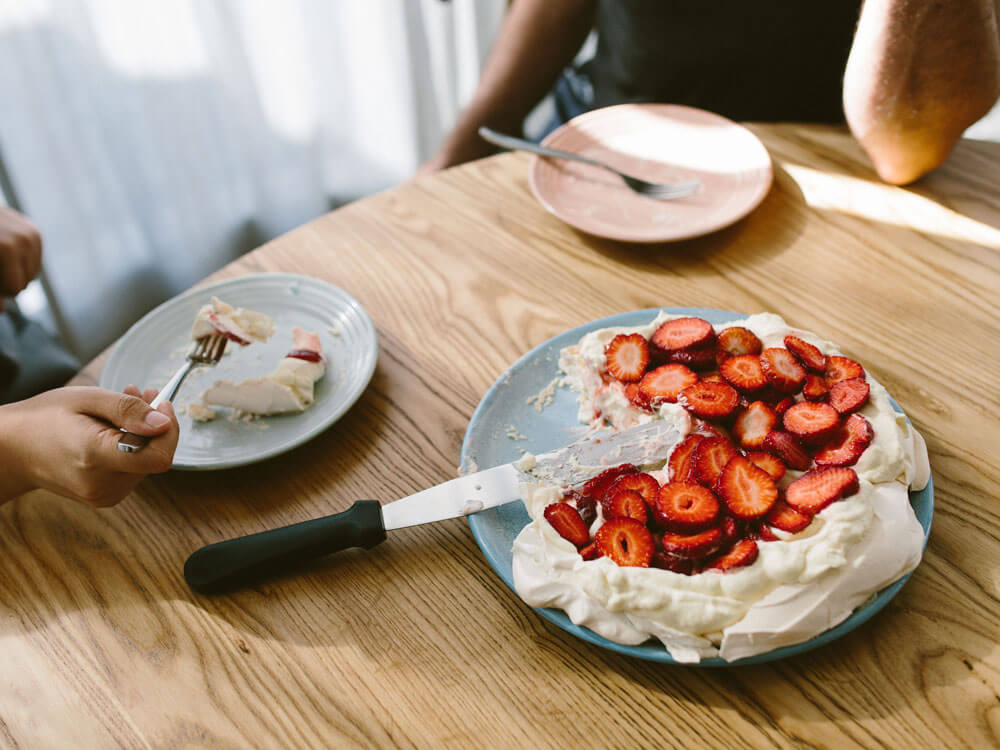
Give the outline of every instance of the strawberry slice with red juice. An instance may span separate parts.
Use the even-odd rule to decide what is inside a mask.
[[[640,381],[650,362],[650,352],[648,342],[642,334],[634,333],[632,334],[618,334],[606,345],[605,352],[608,372],[615,378],[622,382]]]

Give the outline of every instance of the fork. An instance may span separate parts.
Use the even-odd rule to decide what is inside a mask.
[[[186,361],[173,375],[150,404],[151,408],[155,409],[163,402],[174,398],[186,376],[197,366],[215,366],[221,359],[225,351],[228,339],[221,334],[216,333],[200,337],[196,339],[186,357]],[[123,434],[117,445],[119,451],[130,453],[137,452],[149,442],[150,438],[131,433],[123,429]]]
[[[502,134],[486,127],[479,127],[478,134],[489,142],[507,149],[522,150],[540,155],[577,161],[604,169],[617,175],[635,192],[650,198],[661,200],[669,200],[685,197],[695,192],[701,184],[697,180],[679,183],[654,183],[627,174],[599,161],[573,153],[542,146],[529,141]]]

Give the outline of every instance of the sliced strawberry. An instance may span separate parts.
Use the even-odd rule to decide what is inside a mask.
[[[716,354],[717,350],[712,346],[707,347],[691,348],[671,352],[668,361],[686,366],[694,370],[702,371],[715,369],[717,365]]]
[[[720,524],[720,528],[722,531],[722,535],[720,547],[724,547],[730,545],[742,537],[745,531],[744,523],[733,518],[733,517],[726,515]]]
[[[619,381],[626,382],[638,381],[644,375],[650,360],[650,354],[649,345],[645,337],[637,333],[631,334],[618,334],[606,345],[605,352],[608,372]]]
[[[640,522],[634,519],[618,517],[609,520],[596,532],[595,541],[599,552],[621,566],[648,567],[655,549],[654,539],[650,531]]]
[[[844,466],[854,466],[874,437],[874,431],[868,420],[862,414],[850,414],[841,428],[836,431],[831,439],[816,452],[814,457],[817,465]]]
[[[870,392],[870,385],[863,378],[848,378],[834,383],[829,392],[829,403],[841,414],[848,414],[856,411],[867,403]]]
[[[593,497],[598,500],[602,500],[607,490],[616,479],[625,474],[638,473],[639,469],[635,465],[626,463],[605,470],[598,475],[587,481],[580,489],[580,493],[585,496]]]
[[[603,556],[597,546],[596,542],[592,542],[579,550],[580,556],[586,561],[597,559]]]
[[[715,335],[713,327],[709,322],[697,317],[683,317],[664,322],[652,336],[651,341],[653,345],[665,351],[671,352],[684,349],[705,347],[714,342]]]
[[[664,552],[670,555],[687,559],[696,559],[706,557],[719,549],[722,539],[722,530],[717,527],[691,535],[668,532],[662,536],[661,543]]]
[[[742,455],[736,455],[728,462],[718,480],[718,493],[732,515],[741,519],[755,519],[763,517],[772,507],[778,498],[778,491],[774,481],[769,474]]]
[[[626,397],[632,405],[645,411],[651,411],[653,410],[647,398],[641,393],[638,382],[631,382],[626,384],[624,390]]]
[[[720,373],[716,372],[706,374],[702,374],[700,378],[702,382],[709,382],[724,383],[726,382]]]
[[[768,433],[774,429],[778,421],[778,417],[768,405],[761,401],[754,401],[743,411],[737,417],[732,427],[733,436],[743,448],[754,450],[762,448]]]
[[[754,355],[759,355],[763,348],[761,340],[751,331],[743,327],[735,326],[722,330],[717,337],[717,348],[729,356]]]
[[[646,373],[639,382],[639,392],[651,407],[655,408],[665,402],[673,403],[677,402],[679,393],[685,388],[698,382],[698,375],[687,367],[681,364],[671,363],[656,368]]]
[[[864,378],[865,374],[864,370],[860,364],[854,360],[846,357],[841,356],[831,355],[828,359],[825,371],[825,378],[828,386],[832,388],[835,383],[852,378]]]
[[[667,554],[661,550],[657,550],[653,555],[650,563],[650,567],[654,567],[685,575],[691,575],[693,564],[691,560]]]
[[[766,386],[768,382],[763,370],[760,356],[749,354],[731,356],[720,365],[720,373],[727,382],[742,392],[754,392]]]
[[[287,358],[299,359],[311,362],[321,362],[323,359],[323,355],[319,352],[308,349],[293,349],[284,356]]]
[[[654,518],[663,527],[675,532],[689,534],[714,526],[719,517],[720,505],[715,495],[709,489],[697,484],[672,482],[662,486],[652,504]]]
[[[772,527],[765,524],[760,524],[748,531],[748,538],[761,541],[780,541],[780,538],[773,532]]]
[[[694,433],[702,435],[706,437],[720,437],[729,440],[730,436],[726,430],[717,424],[706,420],[698,419],[694,419]]]
[[[607,489],[606,497],[625,489],[637,491],[642,497],[647,504],[651,504],[657,495],[660,487],[659,483],[651,474],[640,472],[621,476]]]
[[[807,373],[795,357],[786,348],[767,348],[760,355],[763,370],[769,384],[781,393],[792,394],[800,390],[805,381]]]
[[[576,507],[583,521],[589,528],[597,516],[597,500],[593,497],[586,496],[576,493],[578,497],[576,500]]]
[[[753,451],[747,453],[746,457],[759,467],[766,471],[776,483],[785,475],[786,467],[777,456],[763,451]]]
[[[825,466],[811,470],[788,486],[785,493],[785,499],[789,506],[803,513],[814,515],[833,502],[856,493],[859,488],[859,481],[856,473],[852,468]]]
[[[832,435],[840,425],[840,416],[834,408],[824,403],[803,401],[795,404],[786,411],[782,419],[784,428],[805,443],[812,444],[824,441]]]
[[[816,402],[825,401],[829,395],[830,391],[827,386],[824,378],[813,373],[808,374],[802,390],[803,397],[808,401]]]
[[[792,533],[797,533],[808,527],[812,520],[812,516],[801,512],[793,508],[784,501],[779,499],[766,516],[766,521],[774,527]]]
[[[710,488],[714,487],[723,470],[730,460],[739,453],[737,449],[727,438],[717,437],[719,438],[707,438],[696,446],[692,454],[692,472],[691,477],[698,483]]]
[[[548,505],[543,512],[544,517],[558,534],[579,548],[589,543],[589,530],[576,509],[571,504],[559,502]]]
[[[649,509],[646,502],[640,492],[630,489],[609,489],[602,503],[602,507],[605,519],[621,517],[632,518],[639,521],[645,525],[649,519]]]
[[[678,396],[677,401],[691,413],[696,416],[708,419],[722,419],[732,414],[739,402],[739,395],[731,386],[719,383],[703,382],[698,382],[683,389]]]
[[[774,411],[778,417],[782,417],[787,410],[796,402],[792,397],[785,397],[774,404]]]
[[[825,371],[827,360],[826,356],[815,346],[796,336],[785,336],[784,341],[785,347],[794,354],[804,367],[813,372],[821,374]]]
[[[803,448],[799,441],[789,433],[775,430],[769,433],[765,440],[765,449],[779,458],[788,468],[798,470],[806,470],[812,465],[812,458]]]
[[[723,571],[751,565],[758,557],[758,545],[753,539],[744,539],[732,546],[728,551],[709,560],[705,569],[714,569]]]
[[[672,481],[684,482],[689,481],[693,465],[692,456],[695,449],[706,437],[696,433],[687,436],[684,440],[675,447],[670,455],[668,462],[669,476]]]

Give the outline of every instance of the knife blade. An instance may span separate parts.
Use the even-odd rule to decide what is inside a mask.
[[[681,437],[673,426],[659,420],[623,431],[597,433],[557,450],[459,477],[382,506],[376,500],[360,500],[344,512],[205,546],[193,553],[184,564],[184,576],[191,588],[201,593],[216,593],[248,584],[314,558],[352,547],[370,548],[387,539],[386,531],[459,517],[519,500],[521,483],[543,482],[571,485],[579,484],[606,468],[624,463],[644,464],[665,458]]]

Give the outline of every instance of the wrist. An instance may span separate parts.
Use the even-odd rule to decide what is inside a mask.
[[[20,410],[17,404],[0,406],[0,505],[21,495],[35,488],[30,468],[30,463],[20,450],[19,445],[23,444],[25,433],[20,424]]]

